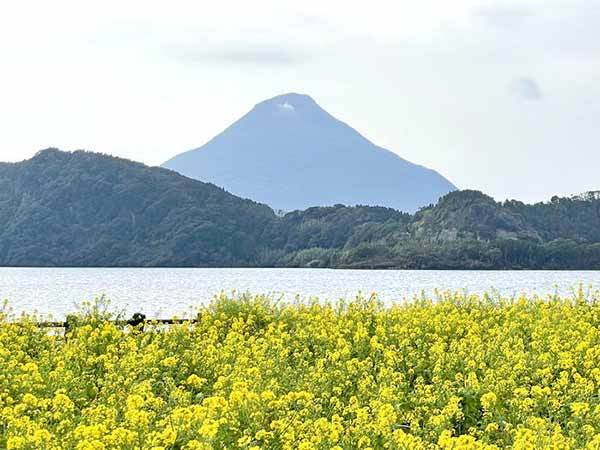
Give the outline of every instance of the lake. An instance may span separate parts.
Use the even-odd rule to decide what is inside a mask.
[[[558,293],[568,295],[581,284],[587,289],[600,287],[600,271],[434,271],[366,270],[217,268],[213,269],[75,268],[0,268],[0,299],[7,299],[13,313],[34,312],[60,320],[83,301],[103,295],[111,299],[111,308],[118,311],[125,310],[128,315],[139,311],[151,318],[166,318],[174,316],[189,316],[191,309],[207,303],[217,294],[248,291],[258,294],[266,294],[287,299],[316,297],[332,300],[376,293],[387,303],[398,301],[425,293],[431,295],[435,288],[472,293],[496,292],[506,296],[513,296],[522,293],[544,295]]]

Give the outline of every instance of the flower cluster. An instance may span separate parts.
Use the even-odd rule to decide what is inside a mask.
[[[82,318],[63,335],[38,327],[30,317],[14,321],[0,316],[0,447],[10,450],[215,449],[541,449],[600,448],[600,303],[578,296],[569,299],[541,298],[492,299],[445,293],[435,300],[417,300],[386,307],[373,298],[336,303],[321,302],[277,304],[264,297],[219,298],[200,311],[197,322],[169,326],[146,324],[144,330],[91,316]]]

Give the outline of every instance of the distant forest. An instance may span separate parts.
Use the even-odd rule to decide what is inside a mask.
[[[171,171],[104,155],[80,151],[72,153],[49,149],[22,163],[0,165],[0,266],[71,266],[214,267],[218,266],[442,269],[600,269],[600,193],[594,192],[568,198],[553,197],[550,201],[529,205],[514,200],[501,203],[478,191],[454,191],[412,215],[384,207],[348,206],[315,207],[278,216],[268,206],[236,197],[213,185],[189,179]]]

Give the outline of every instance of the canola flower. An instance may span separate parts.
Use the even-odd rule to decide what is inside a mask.
[[[434,301],[420,300],[386,307],[374,299],[335,303],[277,304],[264,297],[220,298],[200,312],[198,323],[169,326],[147,325],[143,331],[111,322],[99,313],[81,315],[65,336],[37,327],[32,317],[12,321],[0,316],[0,448],[9,450],[208,449],[546,449],[600,449],[600,303],[581,294],[572,298],[532,298],[504,299],[446,294]]]

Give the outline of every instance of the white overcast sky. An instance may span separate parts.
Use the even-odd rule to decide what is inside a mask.
[[[200,146],[263,99],[287,92],[309,93],[321,106],[374,141],[413,162],[436,169],[461,188],[481,189],[499,199],[514,198],[531,202],[600,188],[600,0],[548,0],[482,1],[470,0],[368,1],[178,1],[4,1],[0,8],[0,161],[22,161],[45,147],[94,150],[157,165],[178,153]]]

